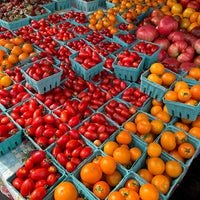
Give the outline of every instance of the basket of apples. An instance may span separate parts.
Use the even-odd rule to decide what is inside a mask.
[[[42,59],[34,63],[28,64],[22,67],[21,70],[28,84],[39,93],[42,94],[60,85],[61,77],[63,70],[58,67],[57,67],[50,62],[50,61],[46,59]]]
[[[87,46],[83,49],[79,49],[81,50],[78,52],[73,54],[69,57],[71,62],[72,68],[76,73],[77,74],[81,76],[86,80],[88,80],[102,71],[103,69],[104,58],[91,48],[92,47]]]
[[[145,58],[140,55],[140,54],[134,51],[130,51],[129,49],[126,49],[121,52],[117,54],[116,58],[113,64],[114,72],[117,78],[128,81],[137,81],[138,78],[143,70],[144,62],[145,62]]]

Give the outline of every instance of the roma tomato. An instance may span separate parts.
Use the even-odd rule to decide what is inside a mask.
[[[21,186],[20,191],[21,195],[24,197],[28,196],[33,190],[34,188],[34,182],[31,178],[27,178],[23,183]]]
[[[22,183],[23,185],[24,180],[21,178],[16,177],[16,178],[13,179],[12,184],[14,187],[15,188],[18,190],[20,190]]]
[[[29,198],[29,200],[41,200],[45,197],[46,193],[46,188],[44,187],[39,187],[35,189],[34,189],[30,195]]]
[[[58,180],[58,176],[55,174],[49,174],[46,180],[49,187],[53,186],[56,182]]]
[[[38,181],[39,180],[46,179],[49,174],[48,170],[45,168],[39,167],[41,168],[35,168],[30,171],[30,176],[32,179],[33,180]]]
[[[44,159],[46,158],[46,153],[42,150],[38,150],[34,151],[31,155],[31,157],[34,163],[41,163],[43,160]]]

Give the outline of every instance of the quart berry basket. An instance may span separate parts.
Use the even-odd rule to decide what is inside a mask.
[[[53,67],[58,69],[58,73],[56,73],[48,77],[42,79],[38,81],[35,80],[29,76],[26,72],[26,70],[33,64],[27,64],[27,65],[22,67],[21,70],[25,78],[25,79],[29,85],[35,89],[38,93],[42,94],[60,85],[61,81],[61,78],[63,71],[62,69],[54,65],[53,66]]]
[[[0,19],[0,25],[10,30],[15,30],[21,27],[29,24],[30,20],[30,18],[26,17],[25,18],[21,18],[21,19],[9,22],[5,21]]]
[[[158,46],[158,50],[153,53],[152,55],[148,55],[144,53],[140,52],[139,53],[143,55],[145,58],[145,62],[144,66],[145,64],[145,69],[148,69],[152,63],[156,62],[158,57],[158,55],[161,49],[161,47],[157,44],[145,41],[144,41],[137,39],[137,41],[131,45],[129,49],[133,51],[133,50],[135,51],[137,51],[132,48],[140,42],[145,42],[147,44],[152,44],[156,46]]]
[[[142,59],[138,67],[137,68],[121,66],[117,65],[118,59],[117,61],[117,57],[113,63],[114,72],[117,78],[119,78],[126,81],[137,81],[143,70],[144,65],[145,61],[145,58],[142,56],[141,55]]]
[[[86,80],[90,80],[91,78],[99,73],[103,70],[103,64],[105,59],[101,56],[102,60],[103,61],[97,64],[93,67],[87,70],[80,64],[73,59],[78,55],[78,52],[73,54],[69,56],[71,63],[72,70],[73,69],[76,73],[76,74],[80,76]]]
[[[42,5],[44,6],[44,7],[52,12],[56,11],[55,10],[56,2],[52,0],[53,1]]]
[[[2,142],[0,144],[0,157],[15,148],[22,143],[22,129],[10,116],[7,112],[2,112],[1,114],[5,115],[5,116],[9,117],[9,118],[15,125],[18,130],[19,131],[15,133],[11,136]]]
[[[69,0],[54,0],[55,2],[55,9],[58,10],[64,10],[68,8],[70,8],[71,4],[70,5],[71,1]]]
[[[187,141],[185,141],[191,144],[195,147],[195,151],[194,155],[190,158],[189,159],[185,159],[185,160],[186,161],[182,162],[184,166],[185,164],[186,168],[190,168],[189,167],[193,161],[198,155],[199,153],[198,151],[200,144],[197,138],[196,138],[190,134],[184,131],[181,131],[185,133],[187,137]],[[155,142],[159,143],[160,139],[160,136],[161,138],[163,132],[168,131],[172,132],[173,133],[177,132],[175,131],[179,131],[181,130],[176,127],[172,125],[168,125],[156,139]],[[168,154],[167,151],[166,153]]]
[[[95,199],[91,192],[73,176],[71,175],[64,175],[64,179],[59,183],[66,182],[71,182],[76,188],[79,196],[84,199],[90,200]],[[53,200],[54,198],[54,192],[55,188],[49,192],[44,199],[45,200]],[[57,186],[59,184],[58,182]]]
[[[51,157],[48,152],[46,152],[47,158],[48,160],[49,158],[52,162],[52,163],[56,168],[59,174],[60,174],[60,178],[55,182],[55,184],[48,188],[47,191],[46,196],[42,199],[44,200],[48,200],[50,199],[49,196],[55,188],[60,182],[62,182],[65,177],[65,174],[63,170],[55,163],[51,159]],[[11,187],[13,189],[16,194],[18,194],[18,199],[22,200],[26,200],[28,198],[23,197],[18,190],[13,187],[12,182],[14,179],[15,177],[16,179],[16,175],[14,172],[10,177],[6,178],[8,179],[6,180],[10,188]],[[25,165],[21,165],[20,167],[21,167]]]
[[[176,188],[182,181],[187,171],[187,170],[186,166],[182,163],[178,161],[179,162],[182,168],[182,172],[179,177],[172,179],[171,184],[169,190],[165,195],[160,192],[159,193],[160,195],[159,200],[165,200],[169,199],[169,198],[172,194]],[[137,171],[142,168],[147,168],[145,167],[146,165],[146,159],[148,159],[148,157],[147,153],[145,153],[141,156],[140,160],[140,164],[139,165],[135,165],[135,168],[132,170],[138,174]],[[164,152],[162,152],[160,156],[161,159],[165,162],[169,161],[170,160],[175,160],[177,161],[176,159]],[[141,176],[141,178],[144,182],[148,182],[146,181]]]
[[[141,83],[140,85],[141,91],[147,94],[153,98],[157,99],[158,101],[162,100],[162,99],[164,95],[167,91],[167,90],[171,88],[172,86],[169,88],[168,89],[161,85],[155,83],[151,81],[147,78],[150,73],[149,69],[145,71],[144,71],[141,76]],[[167,69],[165,69],[166,72],[170,72],[174,74],[176,77],[178,81],[180,77],[178,74],[177,74]]]
[[[171,115],[175,117],[188,119],[191,120],[195,120],[200,113],[200,101],[196,106],[185,104],[186,103],[177,102],[166,100],[163,98],[163,101],[166,106],[169,113]]]
[[[83,0],[76,0],[75,3],[77,9],[87,12],[89,12],[97,10],[99,6],[99,0],[93,0],[89,1]]]

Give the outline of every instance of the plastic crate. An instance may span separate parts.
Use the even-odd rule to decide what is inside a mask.
[[[113,63],[114,72],[117,78],[119,78],[123,80],[130,81],[135,81],[133,82],[137,81],[143,70],[144,65],[145,61],[145,58],[143,56],[139,56],[143,58],[142,59],[138,67],[137,68],[121,66],[117,65],[118,60],[116,57],[116,59]]]
[[[167,88],[163,86],[158,84],[151,81],[147,78],[150,73],[150,70],[148,69],[142,73],[141,76],[141,82],[140,87],[142,92],[144,92],[153,98],[158,99],[156,100],[161,101],[165,93],[171,88],[172,88],[174,83],[168,88]],[[180,79],[180,76],[177,74],[167,69],[165,69],[166,72],[170,72],[174,74],[176,77],[178,81]]]
[[[9,22],[5,21],[0,19],[0,25],[10,30],[13,30],[18,29],[23,26],[28,25],[30,21],[30,18],[26,17],[25,18],[21,18],[21,19]]]
[[[75,3],[77,9],[87,12],[89,12],[97,10],[99,6],[99,0],[86,1],[84,0],[76,0]]]
[[[187,169],[185,165],[182,164],[184,163],[177,161],[180,163],[180,164],[182,168],[182,172],[179,177],[172,179],[171,184],[169,190],[165,195],[160,192],[159,191],[160,195],[159,200],[165,200],[169,199],[169,198],[181,182],[183,179],[187,171]],[[132,170],[137,173],[138,170],[142,168],[146,168],[146,160],[148,157],[147,153],[145,153],[141,156],[139,164],[134,166],[136,167]],[[162,152],[160,156],[161,160],[162,158],[164,162],[166,162],[170,160],[174,160],[178,161],[175,158],[172,157],[167,154],[168,153]],[[141,178],[144,182],[148,182],[146,181],[145,181],[141,176]]]
[[[48,197],[54,190],[57,185],[61,182],[62,182],[65,177],[65,173],[63,171],[60,167],[55,164],[57,163],[53,163],[53,162],[52,160],[52,164],[56,167],[59,174],[60,174],[60,178],[55,182],[55,184],[47,189],[47,193],[45,197],[44,196],[43,200],[49,200],[49,197]],[[18,198],[21,200],[25,200],[28,198],[25,198],[20,194],[18,190],[13,187],[12,182],[14,179],[15,177],[16,179],[16,175],[14,172],[10,177],[6,178],[8,179],[6,180],[9,185],[12,189],[13,190],[18,194]],[[46,152],[47,158],[51,160],[51,156]],[[23,166],[22,164],[21,168]]]
[[[0,115],[4,115],[8,117],[9,117],[10,121],[13,122],[18,130],[18,131],[8,138],[2,142],[0,142],[0,157],[15,148],[22,143],[22,130],[20,126],[12,119],[8,113],[4,112],[3,112],[1,113],[0,114]]]
[[[55,10],[56,4],[56,2],[52,0],[52,2],[45,4],[43,4],[43,8],[44,7],[52,12],[56,11]]]
[[[64,10],[70,8],[71,4],[71,1],[69,0],[54,0],[56,4],[55,5],[55,9],[58,10]]]
[[[157,61],[158,55],[161,49],[161,45],[160,47],[158,44],[145,41],[144,41],[137,39],[137,41],[130,46],[130,50],[132,50],[137,51],[133,49],[134,46],[141,42],[145,42],[147,44],[152,44],[156,46],[158,46],[158,50],[151,55],[151,56],[144,53],[138,52],[143,55],[144,55],[145,59],[145,65],[144,63],[145,69],[148,69],[151,65],[153,63]]]
[[[199,140],[190,134],[184,131],[181,132],[183,132],[187,135],[187,139],[188,138],[186,142],[188,142],[192,144],[195,148],[195,152],[193,156],[189,159],[185,159],[185,162],[182,162],[184,166],[185,164],[187,168],[189,168],[194,159],[198,156],[199,152],[200,144]],[[156,139],[157,140],[155,140],[158,144],[160,140],[160,136],[161,137],[163,132],[168,131],[172,132],[173,133],[177,132],[175,131],[179,131],[181,130],[176,127],[172,125],[168,125]],[[168,153],[167,151],[166,153]]]
[[[71,55],[70,54],[70,58],[69,56],[71,62],[72,66],[71,65],[72,69],[76,72],[76,74],[80,76],[86,80],[89,80],[94,76],[102,71],[103,69],[104,58],[101,55],[102,60],[103,61],[97,64],[93,67],[87,70],[80,64],[73,59],[76,57],[77,57],[78,53],[79,52],[75,53]]]
[[[21,68],[21,71],[24,75],[25,79],[31,87],[33,87],[38,93],[42,94],[60,85],[61,77],[63,71],[62,70],[62,69],[54,65],[52,66],[58,69],[58,73],[56,73],[48,77],[42,79],[38,81],[35,80],[29,76],[26,72],[26,70],[33,64],[27,64],[27,65]]]

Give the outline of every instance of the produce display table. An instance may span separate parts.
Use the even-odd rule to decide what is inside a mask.
[[[182,57],[186,51],[174,52],[175,37],[183,37],[188,41],[177,42],[184,48],[193,52],[193,58],[199,56],[198,50],[193,43],[199,38],[193,35],[188,36],[189,32],[183,31],[178,32],[178,27],[184,25],[174,17],[162,14],[163,5],[156,1],[150,6],[145,7],[146,3],[134,7],[136,11],[131,7],[130,1],[126,3],[126,8],[121,7],[120,2],[95,0],[91,1],[77,0],[72,2],[67,0],[53,0],[41,6],[39,15],[35,15],[24,8],[26,13],[21,19],[11,22],[7,21],[4,15],[0,21],[0,87],[0,117],[2,133],[6,131],[5,126],[9,127],[13,135],[0,143],[0,177],[14,199],[24,200],[23,196],[28,196],[25,190],[19,192],[12,184],[16,178],[23,178],[28,176],[16,172],[24,166],[29,169],[31,179],[35,183],[52,175],[55,178],[47,181],[43,200],[53,200],[54,192],[57,185],[65,181],[69,181],[75,185],[81,198],[92,200],[108,199],[108,193],[104,198],[97,197],[93,189],[95,181],[85,181],[81,170],[89,163],[97,162],[98,158],[104,159],[108,153],[115,163],[114,172],[119,173],[120,179],[117,183],[112,183],[113,179],[109,182],[110,192],[123,188],[129,179],[133,179],[138,182],[140,188],[153,180],[156,175],[166,176],[169,187],[167,191],[158,191],[159,183],[154,182],[160,200],[168,200],[185,177],[194,159],[198,157],[200,152],[200,136],[194,128],[199,128],[200,106],[200,99],[195,90],[199,88],[200,80],[200,70],[195,72],[188,72],[192,68],[198,66],[198,59],[193,63],[187,62],[188,56]],[[171,92],[175,93],[180,82],[188,85],[180,89],[189,89],[181,95],[177,93],[175,98],[165,95]],[[167,20],[174,25],[174,30],[164,30],[161,21]],[[182,143],[187,143],[186,151],[182,150],[183,157],[176,155]],[[43,168],[43,179],[33,175],[33,171]],[[31,157],[42,151],[44,158],[40,161],[36,161]],[[162,16],[159,23],[152,20],[153,16],[158,11]],[[103,167],[101,172],[106,181],[108,176],[112,174]],[[149,180],[140,170],[148,169],[151,176]],[[158,144],[163,149],[157,149],[149,150],[152,143]],[[199,73],[199,80],[190,79],[190,75]],[[173,161],[177,168],[173,171],[169,166]],[[153,166],[156,157],[159,162],[159,168]],[[5,38],[12,40],[14,45],[8,44]],[[150,31],[153,35],[144,35],[144,31]],[[45,160],[50,160],[48,164],[41,161]],[[25,58],[20,57],[23,51]],[[143,11],[137,15],[138,9]],[[163,45],[164,38],[168,40]],[[22,43],[19,36],[23,37]],[[175,58],[174,53],[179,53]],[[108,147],[112,144],[117,146]]]

